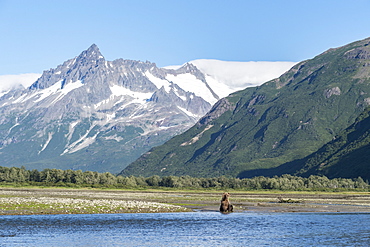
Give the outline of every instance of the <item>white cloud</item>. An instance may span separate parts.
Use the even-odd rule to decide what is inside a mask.
[[[242,89],[248,87],[260,85],[265,82],[278,77],[288,70],[297,63],[295,62],[267,62],[263,61],[253,62],[233,62],[216,60],[208,59],[200,59],[189,62],[196,66],[200,70],[204,73],[209,75],[218,81],[233,88],[237,88]]]
[[[11,75],[0,75],[0,92],[6,91],[20,86],[21,85],[24,87],[28,87],[34,82],[41,76],[41,74],[33,73],[25,73],[27,74]]]

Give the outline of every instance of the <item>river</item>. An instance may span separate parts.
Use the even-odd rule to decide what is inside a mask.
[[[192,212],[190,213],[159,213],[125,214],[53,215],[4,216],[0,216],[0,246],[168,246],[303,246],[370,246],[370,213],[255,213],[251,212],[224,214],[216,212]]]

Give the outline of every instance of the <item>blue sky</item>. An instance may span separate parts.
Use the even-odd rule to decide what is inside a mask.
[[[186,0],[106,0],[102,1],[72,0],[56,1],[44,0],[0,0],[0,75],[30,73],[40,73],[78,55],[93,43],[97,44],[107,60],[121,58],[155,62],[159,66],[178,65],[196,59],[216,59],[228,61],[299,61],[311,58],[330,48],[340,46],[370,36],[370,0],[312,0],[308,1],[286,0]]]

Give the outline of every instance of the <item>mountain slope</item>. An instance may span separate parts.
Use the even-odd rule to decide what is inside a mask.
[[[354,122],[359,115],[370,104],[370,38],[337,48],[329,50],[310,60],[301,62],[279,78],[268,82],[258,87],[250,88],[234,93],[218,102],[208,114],[204,117],[193,127],[184,133],[173,138],[162,146],[154,148],[127,167],[121,174],[126,175],[171,175],[212,176],[227,175],[240,177],[257,176],[259,171],[273,168],[294,160],[302,158],[314,152]]]
[[[336,177],[352,178],[358,176],[360,176],[365,179],[370,179],[370,167],[369,163],[370,157],[370,108],[367,108],[358,118],[355,123],[341,133],[333,140],[305,159],[295,162],[297,169],[296,174],[304,176],[308,176],[312,174],[316,174],[325,175],[331,178]]]
[[[106,61],[95,44],[78,56],[63,63],[55,68],[43,72],[42,76],[27,89],[16,89],[0,94],[0,159],[3,166],[24,166],[30,169],[52,168],[118,172],[152,147],[163,143],[171,137],[184,131],[196,123],[199,118],[209,111],[212,105],[227,93],[222,84],[204,74],[191,64],[187,64],[176,70],[158,68],[154,63],[119,59],[112,61]]]

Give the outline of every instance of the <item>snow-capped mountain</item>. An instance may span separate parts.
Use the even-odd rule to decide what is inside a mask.
[[[250,87],[258,86],[267,81],[277,78],[296,64],[296,62],[280,61],[250,61],[246,62],[226,61],[211,59],[199,59],[188,62],[198,67],[197,68],[202,72],[231,89],[230,93]]]
[[[39,169],[48,168],[75,169],[117,172],[154,145],[159,145],[174,135],[182,132],[192,126],[200,117],[204,115],[221,96],[211,88],[223,87],[218,82],[200,72],[193,64],[187,64],[176,70],[159,68],[153,63],[119,59],[112,61],[106,61],[96,45],[92,45],[89,49],[53,69],[43,72],[42,76],[27,89],[15,89],[3,94],[0,99],[0,158],[4,166],[25,166],[30,169],[35,168]]]
[[[154,63],[119,59],[112,61],[106,61],[95,44],[76,57],[67,61],[53,69],[47,70],[27,89],[17,87],[0,94],[0,158],[2,166],[24,166],[28,169],[38,169],[51,168],[117,172],[121,170],[153,146],[160,145],[175,135],[183,132],[193,125],[210,110],[211,106],[221,98],[235,91],[236,87],[231,86],[219,81],[215,76],[202,72],[192,63],[187,63],[177,69],[158,68]]]

